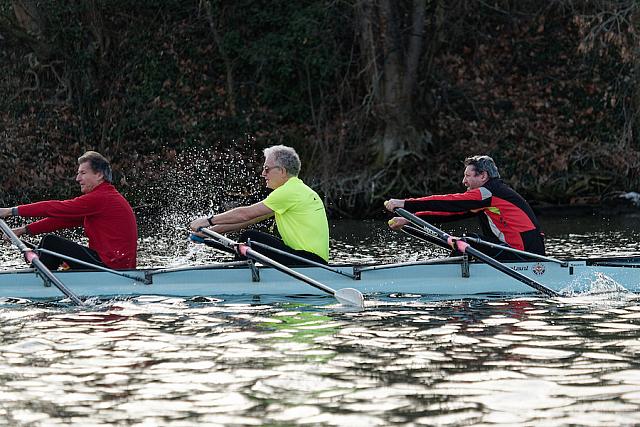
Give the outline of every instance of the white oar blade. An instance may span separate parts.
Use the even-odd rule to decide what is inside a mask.
[[[360,308],[364,308],[364,299],[363,294],[359,291],[353,288],[344,288],[336,291],[334,295],[337,300],[342,304],[354,306]]]

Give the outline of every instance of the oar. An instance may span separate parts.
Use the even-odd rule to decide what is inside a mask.
[[[486,241],[478,237],[463,236],[463,240],[467,242],[472,242],[477,244],[481,244],[492,248],[514,253],[520,255],[534,259],[551,262],[559,264],[564,267],[568,266],[568,261],[563,261],[558,259],[537,254],[530,252],[517,249],[506,246],[501,245]]]
[[[451,245],[455,244],[456,248],[461,252],[466,252],[496,269],[533,288],[549,296],[560,296],[560,294],[553,290],[526,276],[519,273],[487,255],[472,247],[467,243],[462,240],[454,239],[448,234],[413,214],[402,208],[396,208],[394,211],[398,214],[414,224],[425,229],[433,232],[443,241]]]
[[[42,248],[35,249],[37,252],[44,253],[58,257],[67,261],[69,261],[97,270],[109,273],[123,277],[146,284],[151,284],[151,280],[145,277],[142,277],[129,274],[91,263],[75,258],[62,254]]]
[[[46,284],[53,284],[76,305],[83,305],[83,302],[56,277],[51,272],[42,262],[34,251],[30,249],[20,240],[6,223],[4,220],[0,219],[0,227],[4,233],[10,238],[12,242],[21,252],[26,262],[34,266]]]
[[[465,235],[461,238],[468,243],[473,242],[471,243],[481,244],[496,249],[514,253],[529,258],[544,261],[556,263],[564,267],[568,266],[568,262],[555,258],[541,255],[526,251],[520,250],[510,247],[489,242],[478,237],[473,237]],[[440,246],[444,248],[451,249],[451,246],[445,243],[437,237],[411,225],[405,225],[401,230],[402,232],[432,244]]]
[[[340,269],[336,268],[285,251],[260,242],[251,241],[247,243],[250,247],[256,246],[290,258],[294,260],[298,261],[302,264],[307,264],[333,272],[350,278],[354,280],[358,280],[358,276],[354,274],[346,272]],[[206,245],[222,251],[235,253],[235,250],[230,249],[217,241],[209,239],[205,239],[199,236],[192,234],[190,238],[193,242],[205,244]]]
[[[226,246],[216,240],[210,239],[206,239],[202,237],[195,234],[190,234],[189,238],[192,242],[205,245],[226,253],[234,254],[235,256],[236,251],[232,248]]]
[[[290,253],[256,241],[252,241],[248,243],[250,247],[256,246],[267,250],[272,251],[281,255],[289,257],[297,261],[327,270],[350,278],[356,280],[358,277],[355,275],[341,270],[300,256],[295,254]]]
[[[451,246],[444,242],[439,238],[420,229],[411,225],[406,225],[401,228],[402,232],[411,236],[427,242],[441,247],[447,249],[452,250]]]
[[[227,247],[232,248],[245,257],[250,258],[272,267],[286,274],[304,282],[322,291],[332,295],[341,303],[363,308],[364,306],[364,299],[361,292],[353,288],[344,288],[336,291],[328,286],[321,283],[275,261],[250,248],[248,245],[236,242],[212,230],[202,227],[199,231],[211,237],[216,239]]]

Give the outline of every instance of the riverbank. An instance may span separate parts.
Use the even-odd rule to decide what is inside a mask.
[[[499,11],[483,2],[458,2],[440,10],[435,2],[421,23],[427,22],[414,75],[406,71],[407,63],[384,69],[386,52],[371,52],[363,46],[382,46],[384,26],[374,29],[376,20],[349,2],[288,2],[273,0],[268,12],[256,2],[236,3],[166,1],[159,5],[126,1],[69,3],[19,2],[35,10],[0,9],[0,89],[7,95],[0,99],[0,136],[4,145],[0,157],[0,197],[5,205],[77,194],[73,178],[77,157],[90,148],[100,152],[112,160],[119,188],[136,205],[162,206],[177,200],[150,191],[176,191],[194,201],[212,199],[204,187],[197,196],[177,187],[163,188],[162,180],[173,180],[172,174],[204,167],[209,172],[201,181],[221,190],[213,196],[214,204],[235,203],[261,187],[250,175],[258,172],[263,147],[280,143],[296,147],[303,160],[302,178],[321,194],[334,217],[372,217],[384,198],[459,191],[460,161],[469,154],[493,155],[507,181],[527,199],[556,206],[570,204],[572,199],[640,189],[640,149],[629,117],[636,117],[633,58],[620,58],[621,52],[637,52],[622,39],[602,51],[584,49],[588,17],[599,12],[594,5],[563,7],[562,2],[542,7],[538,1],[506,2]],[[402,79],[409,74],[409,95],[402,97],[387,75]],[[414,20],[397,21],[400,34],[419,34],[410,30]],[[217,166],[209,169],[191,153],[201,153]],[[407,49],[410,43],[402,38],[397,45]],[[393,16],[409,17],[408,9]],[[46,37],[33,37],[36,30]]]

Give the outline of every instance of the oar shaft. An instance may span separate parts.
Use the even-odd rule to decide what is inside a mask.
[[[44,253],[72,262],[97,270],[109,273],[130,279],[144,283],[149,285],[149,279],[141,277],[132,275],[88,262],[72,257],[59,253],[42,248],[36,250],[41,253]]]
[[[282,264],[255,251],[245,244],[240,244],[239,249],[241,253],[249,258],[259,261],[276,269],[282,272],[290,275],[318,289],[335,296],[335,291],[331,288],[323,284],[292,269],[287,267]]]
[[[567,267],[567,262],[558,259],[537,254],[530,252],[517,249],[507,246],[501,245],[486,241],[477,237],[463,236],[463,241],[479,244],[496,249],[502,250],[524,256],[529,258],[556,263]],[[402,231],[417,238],[422,239],[439,246],[447,248],[452,248],[440,239],[417,228],[407,225],[402,228]]]
[[[301,262],[307,264],[327,270],[356,280],[356,276],[352,274],[344,272],[338,269],[329,266],[303,257],[295,254],[290,253],[256,241],[251,241],[249,244],[251,247],[256,246],[273,252],[290,258]]]
[[[422,227],[431,231],[444,241],[450,244],[454,243],[459,251],[468,253],[500,271],[545,294],[551,296],[559,296],[559,294],[553,290],[526,276],[515,271],[496,260],[472,247],[467,243],[461,240],[450,240],[453,238],[450,235],[411,213],[402,208],[396,208],[395,212],[414,224]]]
[[[395,212],[409,221],[416,225],[418,225],[431,231],[437,235],[442,241],[446,242],[450,236],[448,234],[427,222],[413,214],[402,208],[396,208]]]
[[[463,240],[474,243],[479,244],[496,249],[502,250],[520,255],[534,259],[551,262],[559,264],[563,266],[567,266],[569,264],[567,262],[554,258],[541,255],[526,251],[521,250],[507,246],[501,245],[486,241],[477,237],[464,236]]]
[[[35,258],[32,258],[31,263],[39,272],[39,273],[45,277],[42,278],[55,286],[76,305],[83,305],[83,302],[70,290],[44,265],[40,259],[36,256]]]
[[[418,228],[409,225],[405,225],[401,229],[404,233],[427,242],[441,247],[447,249],[452,250],[451,246],[446,243],[441,239]]]
[[[37,254],[26,246],[6,223],[4,220],[0,219],[0,229],[2,229],[3,233],[9,237],[14,245],[20,250],[25,260],[33,265],[40,274],[43,280],[47,283],[53,284],[55,286],[76,305],[83,305],[82,301],[70,290],[42,263]]]
[[[364,306],[364,299],[361,292],[352,288],[342,288],[337,291],[282,264],[250,248],[248,245],[236,242],[210,229],[204,228],[200,228],[200,232],[216,239],[222,244],[232,248],[242,255],[261,262],[314,287],[335,297],[341,303],[363,308]]]
[[[264,263],[273,267],[282,272],[292,276],[306,283],[332,295],[335,295],[335,291],[331,288],[319,282],[285,266],[255,251],[245,244],[242,244],[234,241],[221,234],[209,229],[204,228],[199,231],[205,234],[217,239],[222,243],[239,251],[243,255]]]
[[[479,259],[500,271],[520,281],[541,292],[550,296],[559,296],[558,293],[530,278],[517,272],[492,258],[467,244],[465,251],[471,255]]]

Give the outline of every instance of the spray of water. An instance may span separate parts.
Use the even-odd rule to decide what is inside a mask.
[[[582,304],[598,306],[598,307],[622,304],[627,304],[630,300],[637,299],[637,295],[629,291],[613,279],[603,273],[597,272],[594,275],[586,277],[580,277],[571,282],[562,292],[565,298],[561,299],[572,304]]]
[[[131,199],[139,201],[135,208],[138,219],[140,235],[140,247],[139,266],[173,266],[180,263],[190,264],[214,261],[218,255],[211,250],[204,250],[189,241],[188,223],[197,217],[222,212],[233,207],[254,203],[265,197],[266,193],[260,174],[262,155],[248,148],[249,153],[242,152],[230,147],[226,149],[193,149],[178,153],[173,152],[146,165],[142,171],[138,171],[139,178],[131,190]]]

